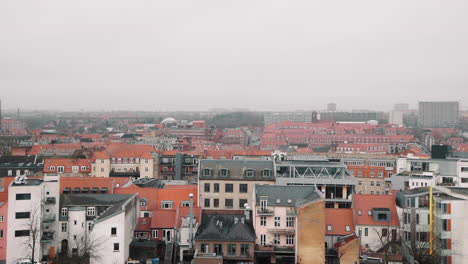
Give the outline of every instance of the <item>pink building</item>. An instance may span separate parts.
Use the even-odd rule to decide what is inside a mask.
[[[5,264],[6,258],[7,238],[7,224],[8,204],[6,203],[0,202],[0,262],[4,262]]]

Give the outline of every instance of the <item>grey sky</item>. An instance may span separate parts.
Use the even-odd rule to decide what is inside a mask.
[[[437,1],[429,0],[368,0],[299,0],[295,1],[263,0],[165,0],[123,1],[119,0],[41,1],[0,0],[0,96],[6,108],[111,110],[116,109],[141,110],[202,110],[215,107],[288,110],[301,109],[323,109],[328,102],[337,102],[340,109],[390,109],[395,102],[407,102],[415,107],[418,100],[461,100],[463,107],[468,98],[468,0]]]

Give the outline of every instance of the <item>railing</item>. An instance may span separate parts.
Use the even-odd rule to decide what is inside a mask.
[[[260,215],[272,215],[274,212],[274,210],[270,208],[263,207],[259,207],[257,210],[257,213]]]
[[[41,241],[42,242],[48,242],[53,241],[54,238],[53,237],[54,233],[52,232],[45,232],[42,234]]]
[[[49,215],[44,215],[42,219],[42,222],[45,223],[50,223],[55,221],[56,219],[55,220],[55,215],[53,214],[47,214]]]
[[[44,203],[47,204],[55,204],[56,202],[56,198],[54,197],[47,197],[44,199]]]

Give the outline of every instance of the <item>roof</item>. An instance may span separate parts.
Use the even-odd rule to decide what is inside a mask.
[[[175,228],[176,224],[176,211],[174,210],[154,210],[156,211],[152,211],[152,216],[151,221],[150,228],[154,229],[157,228]]]
[[[376,195],[358,194],[354,194],[353,198],[354,202],[354,216],[356,225],[376,225],[380,226],[384,225],[399,226],[398,215],[396,209],[396,192],[391,195]],[[371,211],[374,209],[381,209],[386,208],[390,209],[391,215],[391,220],[389,223],[380,221],[375,221],[373,215],[369,215],[367,211]],[[361,215],[359,215],[359,211],[361,211]]]
[[[46,173],[50,172],[52,173],[56,173],[57,171],[55,170],[51,171],[49,166],[64,166],[64,172],[72,172],[72,166],[78,166],[80,170],[80,172],[91,172],[92,160],[90,159],[46,159],[45,158],[43,171]],[[83,167],[87,167],[85,171],[81,171],[82,166]]]
[[[255,187],[255,192],[257,204],[258,205],[260,204],[260,200],[262,196],[268,197],[267,202],[268,206],[277,206],[294,207],[298,207],[307,203],[317,200],[321,199],[321,195],[316,191],[314,186],[297,186],[289,185],[291,186],[268,185],[261,185],[257,184]]]
[[[274,166],[273,161],[257,160],[200,160],[200,172],[207,168],[215,171],[209,176],[201,175],[200,178],[207,179],[227,179],[231,180],[235,179],[250,180],[274,180],[273,174],[274,170]],[[222,177],[216,172],[222,169],[228,169],[230,174],[226,177]],[[247,169],[251,169],[255,171],[255,176],[250,177],[246,177],[244,173]],[[261,171],[266,169],[272,172],[269,177],[263,177]]]
[[[116,188],[121,187],[128,183],[130,179],[125,177],[60,177],[60,192],[62,192],[64,188],[86,188],[84,187],[91,188],[95,187],[98,188],[107,188],[110,193],[114,192]]]
[[[139,217],[138,220],[138,222],[135,228],[135,232],[140,231],[144,231],[149,232],[151,230],[150,226],[151,222],[151,218],[149,217]]]
[[[204,213],[202,216],[202,220],[195,237],[195,241],[237,241],[254,242],[256,237],[254,228],[251,221],[241,220],[246,218],[244,214],[212,214]]]
[[[155,152],[155,150],[151,145],[143,145],[137,144],[139,145],[120,143],[110,143],[105,149],[104,151],[96,152],[95,154],[95,158],[100,159],[107,159],[111,157],[134,157],[153,158],[148,156],[151,152]]]
[[[347,235],[354,232],[354,223],[353,210],[350,208],[337,209],[331,208],[326,208],[325,211],[326,219],[325,221],[327,226],[329,225],[333,226],[331,231],[325,230],[327,235]],[[346,226],[349,226],[350,230],[346,232]]]
[[[182,218],[185,218],[189,216],[190,211],[190,207],[179,207],[177,210],[177,220],[176,227],[179,228],[182,226],[183,220]],[[193,210],[193,214],[195,218],[196,222],[198,222],[198,224],[201,220],[201,208],[199,207],[194,207]]]

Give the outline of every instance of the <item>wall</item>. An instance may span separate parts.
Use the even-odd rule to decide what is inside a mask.
[[[359,263],[359,240],[360,239],[356,238],[348,242],[339,248],[338,251],[339,256],[341,256],[340,260],[340,264],[352,264]]]
[[[3,216],[3,221],[0,222],[0,229],[2,233],[3,231],[3,235],[4,236],[0,237],[0,261],[5,260],[6,260],[7,241],[7,237],[8,209],[8,203],[4,203],[4,204],[0,206],[0,216]]]
[[[313,263],[321,264],[325,263],[325,204],[324,199],[319,201],[315,201],[297,209],[297,223],[296,252],[297,258],[296,262],[302,264],[315,264]]]

